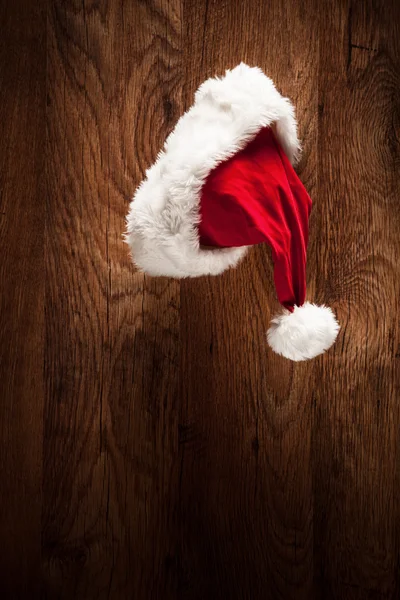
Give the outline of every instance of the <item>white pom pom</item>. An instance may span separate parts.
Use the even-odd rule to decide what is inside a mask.
[[[275,352],[293,361],[300,361],[313,358],[329,349],[335,341],[340,327],[331,309],[327,307],[306,302],[303,306],[295,307],[292,313],[286,310],[284,314],[275,316],[271,322],[271,326],[267,333],[268,343]]]

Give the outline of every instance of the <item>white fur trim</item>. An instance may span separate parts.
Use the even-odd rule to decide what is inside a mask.
[[[293,361],[300,361],[313,358],[329,349],[336,340],[340,327],[331,309],[324,306],[319,306],[306,302],[303,306],[295,307],[293,314],[286,310],[284,314],[276,316],[272,319],[270,328],[267,334],[269,344],[275,352]]]
[[[247,251],[247,247],[220,249],[200,249],[197,226],[199,222],[199,205],[201,189],[208,175],[218,164],[232,156],[254,138],[261,128],[271,125],[290,160],[295,163],[299,152],[299,144],[293,106],[288,99],[281,96],[270,79],[258,68],[251,68],[243,63],[232,70],[228,70],[223,78],[212,78],[204,82],[196,92],[194,105],[179,119],[175,129],[168,138],[154,165],[146,173],[146,178],[136,191],[127,219],[127,230],[126,239],[130,246],[133,259],[139,269],[156,276],[186,277],[208,274],[216,275],[237,264]]]

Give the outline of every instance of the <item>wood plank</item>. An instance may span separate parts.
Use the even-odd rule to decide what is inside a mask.
[[[397,174],[400,154],[395,130],[399,107],[399,43],[398,38],[399,6],[396,2],[366,3],[336,3],[330,15],[321,15],[325,41],[321,46],[319,89],[320,116],[319,123],[319,197],[324,206],[320,219],[319,243],[323,249],[317,266],[320,278],[326,278],[329,291],[329,301],[337,307],[343,328],[339,343],[323,364],[316,388],[316,414],[313,446],[314,462],[316,579],[320,595],[325,598],[398,597],[399,545],[399,499],[399,333],[398,329],[400,266],[399,261],[400,191]]]
[[[336,3],[193,0],[38,2],[15,0],[0,8],[0,476],[0,598],[159,599],[248,599],[397,600],[400,596],[400,327],[400,244],[399,171],[400,5],[394,0],[342,0]],[[205,79],[242,61],[262,67],[296,106],[304,152],[298,171],[313,199],[307,275],[309,297],[334,307],[343,326],[337,343],[327,355],[304,364],[293,364],[271,353],[265,335],[271,317],[277,310],[270,253],[265,245],[253,249],[238,269],[217,278],[178,281],[151,278],[135,272],[122,237],[130,197],[182,112],[192,104],[194,90]]]
[[[270,251],[265,245],[253,250],[238,269],[220,276],[181,283],[181,459],[182,463],[181,510],[182,528],[183,598],[310,598],[313,584],[313,515],[311,458],[312,394],[314,363],[294,365],[272,353],[266,343],[266,333],[271,315],[279,309],[274,288]],[[188,105],[198,84],[206,78],[244,61],[262,67],[284,94],[291,97],[296,107],[304,144],[304,158],[299,171],[312,196],[316,188],[317,136],[318,39],[313,33],[318,26],[318,6],[312,0],[298,6],[291,2],[185,2]],[[284,31],[294,31],[289,44]],[[313,290],[312,271],[308,283]]]
[[[157,153],[181,109],[180,38],[180,2],[134,3],[66,3],[59,1],[49,5],[48,91],[49,95],[47,160],[49,176],[48,226],[46,232],[46,268],[49,283],[46,296],[46,384],[43,540],[45,585],[49,598],[177,598],[176,514],[178,470],[177,455],[177,408],[176,401],[179,330],[179,283],[148,279],[135,273],[122,237],[130,197]]]
[[[40,541],[43,387],[43,310],[44,302],[43,245],[45,205],[43,141],[45,133],[46,25],[43,0],[35,3],[18,0],[12,3],[2,3],[0,7],[0,178],[0,471],[1,478],[0,519],[1,558],[0,563],[0,594],[2,598],[33,597],[40,589]]]

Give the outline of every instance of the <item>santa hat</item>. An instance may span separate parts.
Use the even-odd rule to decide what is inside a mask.
[[[289,100],[281,96],[270,79],[260,69],[241,64],[220,78],[211,78],[204,82],[196,92],[194,105],[181,117],[135,195],[127,219],[127,240],[130,245],[133,259],[139,269],[151,275],[182,278],[218,274],[238,264],[251,245],[267,242],[272,249],[275,283],[278,299],[283,307],[282,314],[273,318],[268,334],[268,342],[275,352],[296,361],[312,358],[326,351],[335,342],[339,326],[331,309],[306,302],[306,254],[311,200],[293,168],[299,153],[299,144],[294,110]]]

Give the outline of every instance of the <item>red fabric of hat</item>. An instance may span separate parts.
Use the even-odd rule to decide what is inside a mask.
[[[193,105],[179,120],[153,165],[146,172],[146,176],[136,191],[127,219],[127,238],[136,267],[150,275],[182,278],[219,275],[228,269],[236,267],[246,254],[249,246],[265,242],[271,247],[274,264],[274,278],[278,298],[284,309],[272,317],[267,334],[268,345],[278,354],[293,361],[307,360],[322,354],[332,346],[340,328],[334,312],[327,306],[306,301],[306,258],[311,200],[292,167],[298,158],[300,148],[294,107],[288,98],[283,97],[261,69],[241,63],[221,77],[208,78],[196,91]]]
[[[292,313],[295,306],[301,306],[305,303],[306,289],[306,254],[308,239],[308,223],[312,202],[307,192],[269,126],[261,129],[257,136],[240,151],[210,172],[202,189],[200,204],[201,221],[199,225],[199,236],[201,245],[224,248],[246,246],[267,242],[271,248],[274,265],[274,277],[277,294],[280,303]]]

